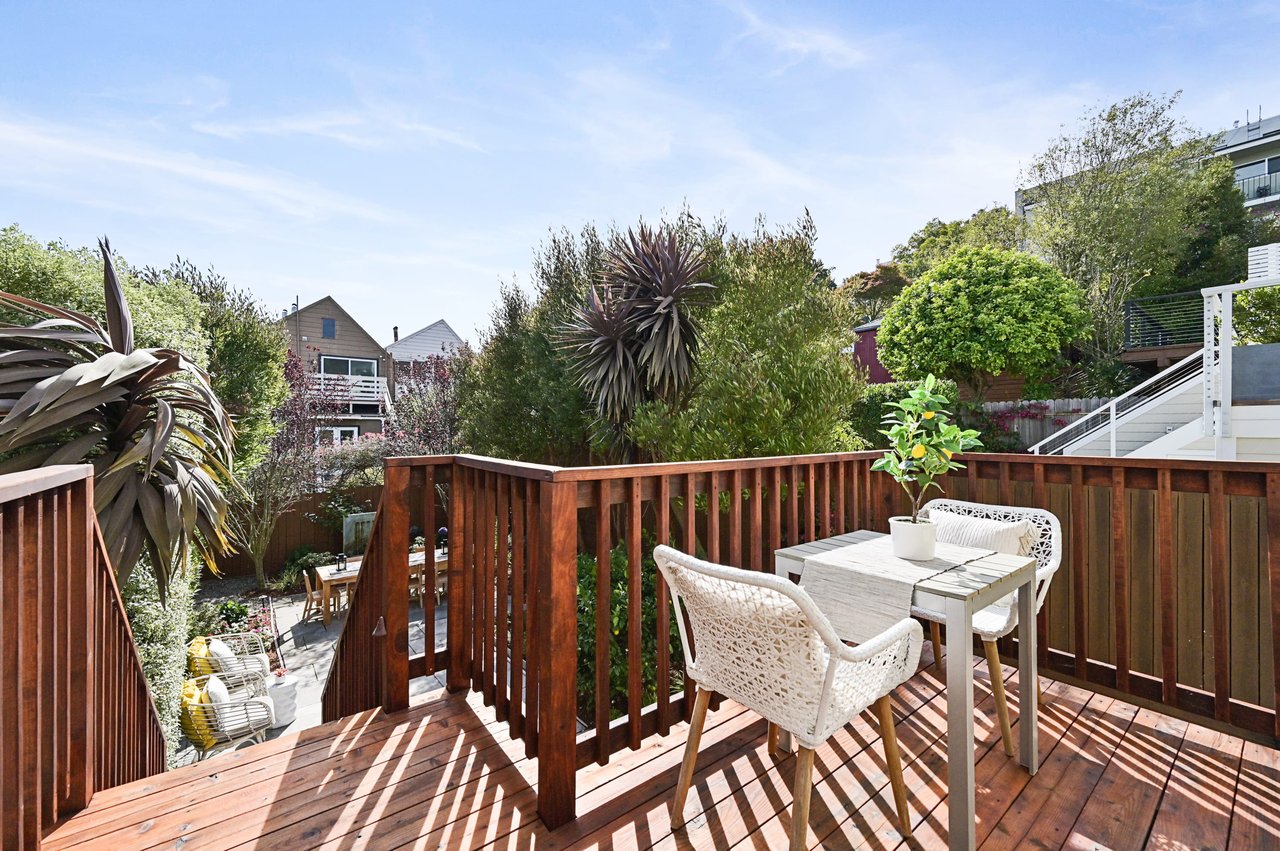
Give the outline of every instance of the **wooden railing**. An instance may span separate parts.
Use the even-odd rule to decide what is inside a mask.
[[[160,721],[148,689],[113,572],[98,530],[94,510],[91,466],[59,466],[0,477],[0,597],[5,609],[0,621],[0,832],[3,848],[36,848],[51,825],[86,806],[96,791],[157,773],[165,769],[166,745]]]
[[[450,550],[447,648],[408,660],[409,676],[446,666],[449,689],[478,691],[538,761],[539,814],[552,828],[573,818],[575,770],[664,732],[691,709],[667,594],[651,562],[652,546],[661,541],[719,562],[754,570],[771,570],[776,548],[857,529],[887,530],[888,518],[905,510],[905,495],[888,477],[869,471],[878,452],[591,468],[556,468],[468,456],[389,459],[380,528],[370,552],[407,553],[410,520],[437,510],[434,500],[421,497],[437,483],[449,481]],[[1041,663],[1049,671],[1280,740],[1276,710],[1280,639],[1280,464],[983,455],[966,456],[967,469],[946,482],[950,497],[1047,508],[1059,515],[1065,534],[1065,559],[1038,624]],[[346,689],[345,679],[403,670],[390,643],[382,645],[381,665],[370,665],[377,615],[386,618],[388,643],[407,612],[407,570],[397,558],[382,580],[362,575],[352,613],[354,655],[336,658],[327,690]],[[408,678],[394,693],[365,691],[346,711],[401,704]],[[361,596],[385,600],[376,612],[363,612]]]

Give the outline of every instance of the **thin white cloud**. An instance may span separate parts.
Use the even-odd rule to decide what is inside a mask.
[[[420,121],[405,119],[401,109],[355,111],[333,111],[271,117],[247,121],[196,121],[190,127],[198,132],[230,140],[240,140],[257,136],[280,137],[308,136],[330,140],[353,148],[373,150],[414,141],[425,141],[432,144],[445,144],[465,149],[478,151],[481,147],[463,134]]]
[[[834,69],[845,70],[864,65],[870,58],[868,52],[837,32],[813,26],[777,22],[768,20],[744,2],[724,2],[747,26],[738,39],[756,39],[788,59],[790,65],[809,59],[815,59]]]
[[[250,168],[234,161],[169,150],[115,135],[105,136],[85,128],[0,116],[0,184],[29,187],[40,182],[65,189],[89,185],[138,208],[154,204],[153,214],[209,221],[209,205],[225,210],[223,223],[233,227],[237,218],[285,217],[311,221],[345,217],[378,222],[396,221],[400,218],[376,205],[338,193],[285,174]]]
[[[132,86],[108,88],[98,93],[101,98],[183,111],[188,114],[203,115],[212,114],[229,103],[229,86],[223,79],[210,74],[191,74],[160,77]]]

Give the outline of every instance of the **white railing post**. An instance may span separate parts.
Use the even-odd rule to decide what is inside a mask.
[[[1219,437],[1231,437],[1232,377],[1232,358],[1234,342],[1233,319],[1233,307],[1234,293],[1229,291],[1220,296],[1220,311],[1221,317],[1218,342],[1220,349],[1218,360],[1219,364],[1218,386],[1219,424]]]
[[[1113,401],[1109,406],[1110,453],[1110,457],[1117,457],[1116,411],[1116,407]]]
[[[1203,396],[1202,433],[1204,437],[1212,437],[1216,433],[1215,378],[1217,339],[1217,305],[1221,301],[1217,294],[1205,293],[1204,304]]]

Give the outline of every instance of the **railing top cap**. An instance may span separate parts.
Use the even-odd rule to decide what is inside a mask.
[[[0,503],[9,502],[75,482],[93,477],[93,465],[81,465],[57,465],[0,475]]]

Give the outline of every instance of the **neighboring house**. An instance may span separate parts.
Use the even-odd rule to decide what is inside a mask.
[[[1266,214],[1280,209],[1280,114],[1240,125],[1238,121],[1233,128],[1224,132],[1221,139],[1215,147],[1216,152],[1229,158],[1234,165],[1237,185],[1244,196],[1246,208],[1256,214]]]
[[[465,343],[443,318],[400,339],[398,326],[393,328],[393,342],[385,348],[393,360],[398,375],[406,376],[410,374],[412,362],[421,361],[432,355],[449,355],[457,352]],[[403,392],[403,387],[396,391]]]
[[[854,332],[856,336],[852,351],[855,362],[867,370],[867,379],[869,384],[881,384],[895,381],[879,360],[876,338],[882,320],[877,319],[854,328]]]
[[[382,346],[331,297],[327,296],[284,316],[281,320],[288,334],[290,347],[303,361],[312,381],[325,387],[327,394],[338,403],[339,413],[328,423],[317,427],[317,435],[324,443],[351,440],[368,433],[381,432],[391,401],[392,358]]]

